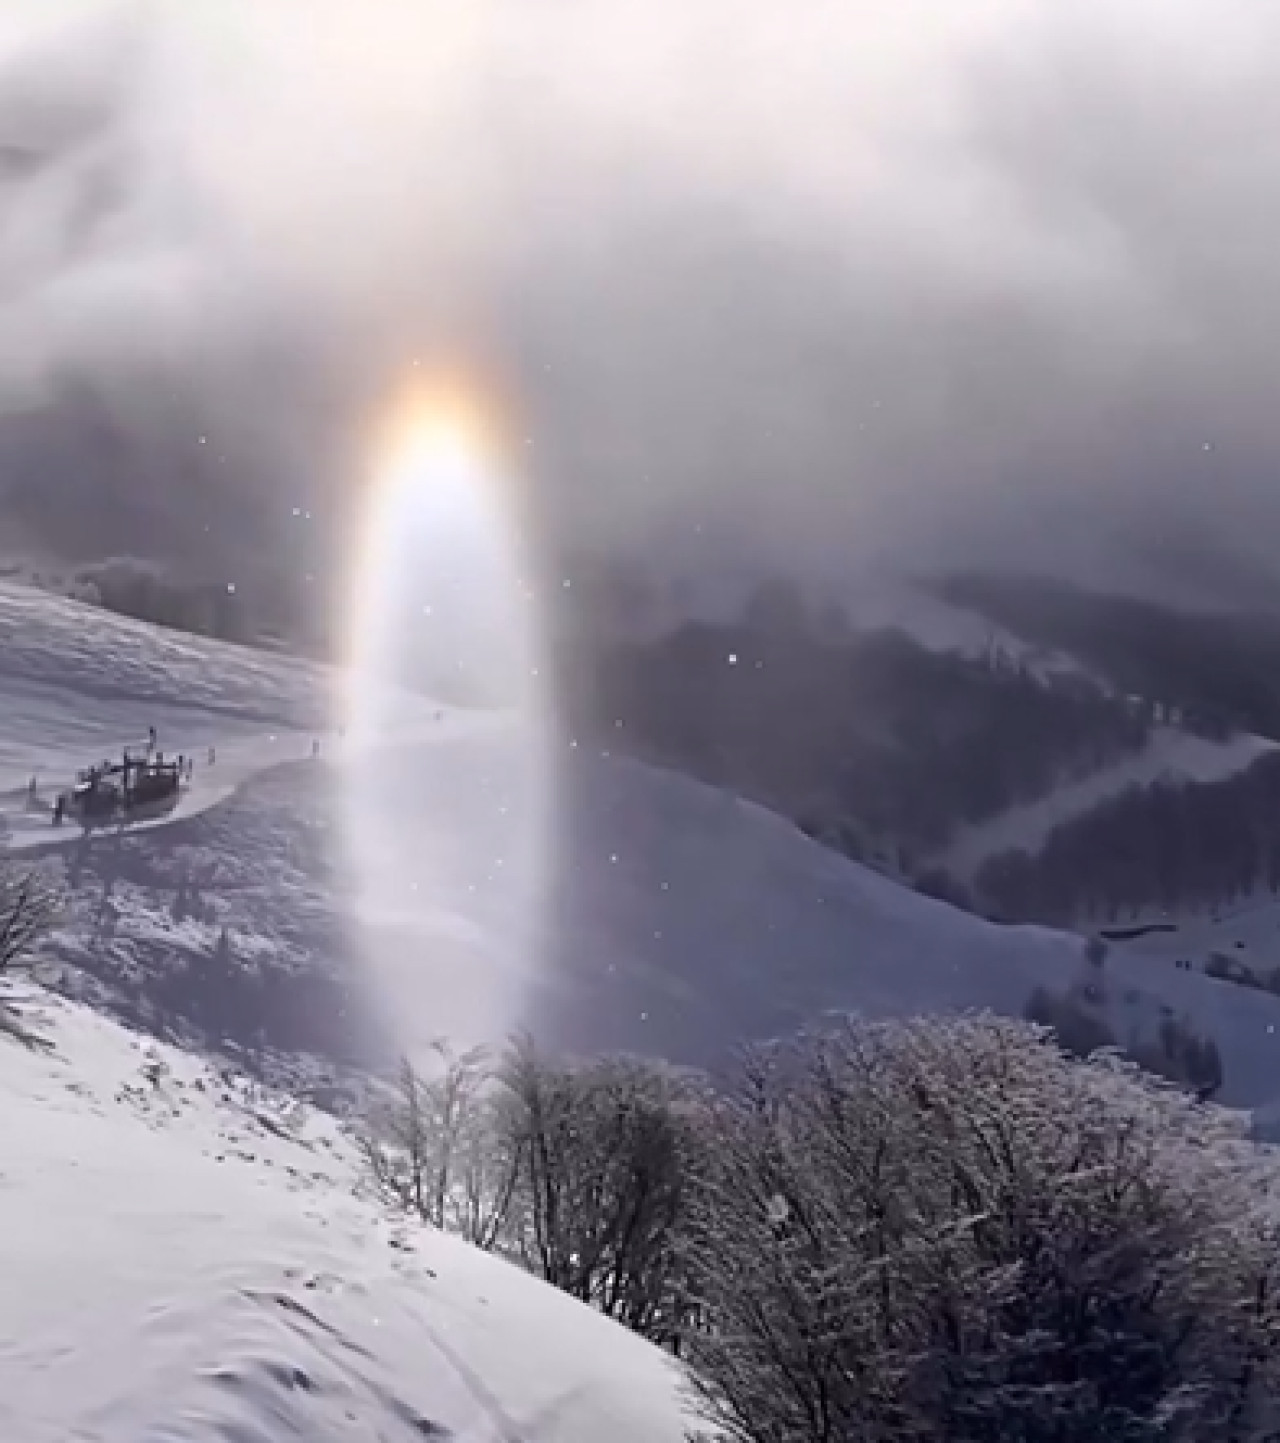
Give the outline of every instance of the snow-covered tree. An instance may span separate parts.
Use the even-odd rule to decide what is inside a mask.
[[[477,1246],[492,1250],[506,1237],[516,1182],[516,1159],[506,1146],[505,1131],[500,1122],[494,1064],[480,1048],[456,1055],[445,1044],[437,1044],[433,1073],[424,1076],[408,1059],[402,1061],[395,1096],[375,1111],[364,1139],[364,1152],[372,1179],[385,1197],[436,1227],[456,1233]]]
[[[681,1254],[679,1243],[689,1134],[683,1080],[660,1066],[626,1058],[608,1058],[577,1064],[548,1059],[526,1040],[510,1049],[505,1063],[507,1146],[520,1159],[514,1243],[523,1262],[543,1278],[647,1336],[672,1343],[678,1334]]]
[[[974,1018],[860,1026],[770,1049],[751,1058],[741,1089],[716,1105],[703,1165],[690,1181],[689,1256],[702,1325],[687,1340],[698,1404],[712,1427],[740,1443],[898,1443],[906,1439],[958,1443],[1096,1443],[1101,1440],[1243,1443],[1272,1436],[1265,1407],[1277,1384],[1275,1238],[1259,1204],[1271,1181],[1225,1117],[1109,1058],[1073,1062],[1027,1023]]]

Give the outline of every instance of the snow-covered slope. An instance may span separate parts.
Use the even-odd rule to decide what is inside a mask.
[[[538,1014],[542,1029],[568,1044],[633,1047],[699,1060],[718,1055],[740,1038],[784,1032],[826,1010],[850,1010],[878,1016],[976,1008],[1019,1014],[1037,985],[1060,991],[1085,975],[1080,937],[1037,927],[1001,927],[915,893],[824,848],[772,813],[678,775],[611,758],[583,758],[567,776],[572,827],[557,888],[559,966]],[[1223,1099],[1249,1105],[1280,1094],[1280,998],[1254,992],[1119,951],[1107,964],[1104,987],[1108,1019],[1122,1043],[1151,1037],[1166,1014],[1184,1014],[1221,1044],[1227,1065]]]
[[[5,1139],[0,1229],[0,1438],[14,1443],[267,1443],[282,1439],[398,1443],[434,1438],[496,1443],[528,1437],[543,1443],[675,1443],[684,1437],[676,1371],[664,1356],[634,1336],[515,1269],[443,1235],[392,1219],[359,1192],[354,1147],[333,1120],[212,1070],[186,1054],[145,1043],[90,1012],[52,999],[28,998],[24,1019],[51,1049],[0,1035],[0,1103]]]
[[[1276,748],[1271,740],[1244,733],[1224,741],[1209,740],[1174,728],[1155,728],[1143,750],[1074,782],[1066,783],[1047,795],[962,832],[940,860],[953,875],[967,880],[988,857],[1017,847],[1035,854],[1056,827],[1085,813],[1129,788],[1148,786],[1158,781],[1210,783],[1224,781]]]
[[[75,688],[78,695],[97,703],[115,701],[137,709],[178,702],[213,715],[256,722],[292,723],[302,728],[320,726],[327,713],[331,675],[325,668],[304,661],[171,631],[13,583],[0,583],[0,662],[6,677]]]
[[[890,1013],[983,1006],[1020,1013],[1037,984],[1061,990],[1079,976],[1081,939],[1040,928],[1001,928],[922,897],[813,843],[786,821],[714,789],[619,758],[566,747],[554,768],[552,823],[542,830],[520,776],[523,737],[502,722],[435,713],[356,756],[328,743],[324,761],[276,766],[282,736],[300,759],[309,736],[192,706],[182,663],[165,682],[171,638],[156,632],[157,655],[146,652],[147,628],[128,627],[128,665],[168,692],[165,731],[176,751],[224,726],[247,757],[233,796],[139,836],[61,837],[53,858],[72,890],[67,916],[46,957],[52,980],[133,1020],[204,1046],[238,1045],[286,1072],[300,1056],[350,1068],[440,1032],[503,1031],[524,1025],[575,1051],[625,1047],[707,1064],[747,1037],[780,1032],[829,1009]],[[1122,1040],[1157,1028],[1165,1007],[1188,1014],[1223,1046],[1229,1100],[1259,1102],[1280,1094],[1280,1001],[1134,955],[1109,963],[1112,1022]],[[137,737],[161,701],[105,713],[84,712],[75,665],[109,676],[117,622],[104,617],[98,645],[69,653],[59,688],[44,686],[39,737],[26,727],[32,661],[10,676],[0,652],[0,723],[10,745],[38,749],[53,731],[85,715]],[[255,703],[250,678],[257,659],[195,642],[205,696],[224,662],[245,708],[288,708],[278,691]],[[366,846],[377,887],[351,874],[349,797],[356,792],[378,821]],[[66,603],[54,602],[47,630],[40,596],[29,605],[25,657],[61,644]],[[94,737],[96,754],[115,751],[120,731]],[[88,633],[100,615],[80,608],[76,627]],[[538,843],[536,869],[521,863],[531,837]]]
[[[348,743],[321,730],[333,683],[322,670],[157,631],[56,599],[0,587],[0,803],[20,847],[62,873],[70,901],[40,966],[48,979],[142,1025],[310,1087],[318,1067],[357,1068],[462,1020],[521,1025],[576,1051],[628,1047],[708,1063],[746,1036],[785,1030],[832,1008],[880,1014],[985,1006],[1017,1013],[1037,984],[1061,991],[1081,975],[1081,939],[1038,928],[1000,928],[916,895],[812,842],[780,817],[682,777],[570,747],[553,768],[554,813],[544,830],[524,782],[527,738],[517,726],[405,700],[390,732]],[[277,1438],[672,1443],[685,1433],[674,1366],[648,1346],[496,1260],[390,1220],[358,1191],[352,1145],[333,1120],[212,1070],[193,1055],[147,1044],[85,1008],[37,993],[27,1022],[53,1050],[0,1033],[0,1110],[7,1139],[0,1188],[0,1437],[22,1443],[274,1443]],[[1280,1096],[1280,999],[1175,969],[1171,959],[1117,951],[1105,968],[1105,1009],[1119,1038],[1150,1036],[1167,1012],[1186,1014],[1223,1046],[1226,1101],[1252,1105]],[[166,749],[198,754],[197,786],[175,815],[147,831],[81,837],[25,810],[25,781],[34,773],[41,797],[76,767],[141,739],[154,724]],[[353,839],[353,795],[366,809],[367,833]],[[531,836],[540,843],[540,868],[521,867]]]

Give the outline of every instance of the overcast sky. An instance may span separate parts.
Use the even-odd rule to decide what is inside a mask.
[[[0,19],[0,491],[11,500],[10,534],[76,531],[74,516],[106,508],[154,546],[235,548],[246,507],[290,516],[294,500],[356,487],[362,419],[411,356],[462,357],[500,382],[528,439],[520,502],[545,534],[727,567],[748,556],[826,574],[874,561],[909,568],[983,560],[1216,588],[1270,576],[1280,516],[1280,10],[1249,0],[362,0],[179,0],[133,4],[8,0]],[[65,544],[107,545],[97,524]]]

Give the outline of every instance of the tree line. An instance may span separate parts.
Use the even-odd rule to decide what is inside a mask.
[[[652,641],[616,643],[571,659],[562,688],[574,727],[593,729],[617,745],[760,801],[797,820],[810,834],[860,860],[887,861],[910,873],[914,856],[943,846],[960,825],[980,822],[1141,749],[1150,734],[1151,710],[1116,699],[1082,676],[1045,678],[995,648],[980,657],[928,650],[900,631],[857,632],[841,619],[813,611],[788,587],[763,588],[740,618],[727,623],[690,622]]]
[[[989,858],[975,875],[974,889],[982,905],[1006,920],[1069,924],[1085,921],[1117,922],[1149,913],[1188,908],[1205,910],[1233,903],[1261,891],[1280,892],[1280,752],[1264,756],[1234,776],[1218,782],[1163,781],[1132,787],[1053,829],[1038,854],[1015,849]]]
[[[1276,1226],[1263,1204],[1275,1170],[1265,1153],[1244,1144],[1233,1119],[1103,1053],[1085,1062],[1070,1059],[1042,1028],[1010,1020],[975,1017],[844,1026],[751,1050],[721,1084],[637,1059],[553,1060],[521,1040],[498,1055],[442,1053],[429,1074],[405,1066],[396,1094],[377,1109],[365,1145],[369,1176],[385,1198],[503,1255],[679,1355],[695,1412],[714,1435],[747,1443],[932,1443],[1094,1443],[1097,1438],[1253,1443],[1274,1435],[1280,1306]]]
[[[1189,611],[1131,597],[1093,593],[1045,578],[970,576],[953,578],[938,588],[947,599],[971,608],[1031,642],[1060,649],[1083,662],[1120,692],[1141,695],[1178,710],[1185,725],[1204,734],[1222,736],[1241,729],[1280,739],[1280,624],[1273,615]]]

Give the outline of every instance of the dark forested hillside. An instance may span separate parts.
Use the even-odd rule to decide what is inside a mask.
[[[772,805],[851,855],[887,854],[900,864],[945,842],[959,825],[981,821],[1141,747],[1148,735],[1149,716],[1080,676],[1044,680],[1007,659],[929,651],[899,632],[854,633],[829,611],[813,618],[798,599],[774,589],[733,623],[690,623],[654,641],[614,643],[578,665],[567,686],[573,724],[630,750]]]
[[[1212,784],[1161,783],[1121,793],[1086,814],[1058,827],[1035,857],[1019,850],[989,858],[975,878],[977,893],[1007,919],[1067,923],[1087,920],[1116,922],[1143,913],[1185,907],[1212,907],[1232,902],[1262,888],[1280,892],[1280,753],[1265,756],[1232,778]]]
[[[1076,658],[1122,693],[1136,694],[1180,711],[1186,726],[1211,734],[1243,729],[1280,740],[1280,619],[1258,615],[1190,613],[1138,599],[1094,594],[1061,583],[1027,579],[966,577],[953,579],[938,587],[941,596],[983,615],[1033,644],[1059,649]]]

